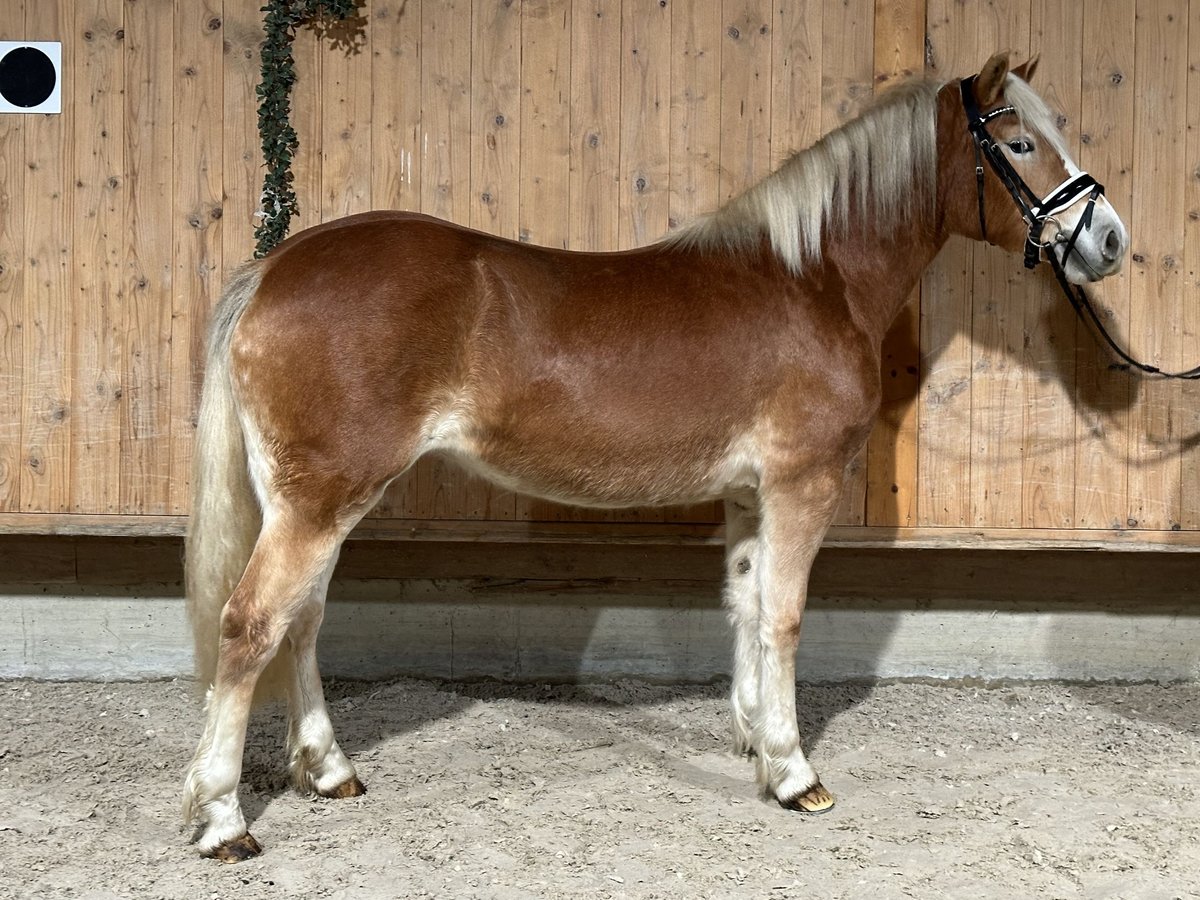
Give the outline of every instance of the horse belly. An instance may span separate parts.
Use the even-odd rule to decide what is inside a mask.
[[[453,457],[467,470],[510,491],[570,505],[607,508],[685,504],[707,501],[753,488],[757,483],[757,456],[751,435],[734,436],[716,427],[705,428],[702,419],[681,423],[664,416],[654,423],[620,424],[593,417],[543,410],[540,415],[507,417],[490,423],[487,416],[459,415],[445,418],[432,447]]]

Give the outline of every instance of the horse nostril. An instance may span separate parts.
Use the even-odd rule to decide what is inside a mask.
[[[1122,249],[1122,244],[1120,236],[1115,228],[1110,228],[1107,233],[1102,244],[1102,254],[1107,261],[1112,261],[1117,259],[1121,255]]]

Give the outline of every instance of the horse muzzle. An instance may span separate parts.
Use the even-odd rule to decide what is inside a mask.
[[[1054,253],[1068,280],[1075,284],[1085,284],[1097,281],[1116,273],[1121,269],[1128,249],[1129,239],[1124,225],[1104,198],[1096,203],[1090,222],[1078,229],[1078,218],[1085,213],[1081,210],[1070,216],[1070,210],[1047,217],[1042,233],[1043,245],[1047,252]],[[1070,239],[1075,235],[1073,247]]]

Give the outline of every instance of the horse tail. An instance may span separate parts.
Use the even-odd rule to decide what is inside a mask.
[[[253,262],[236,271],[226,285],[212,321],[194,447],[190,517],[185,544],[185,588],[194,641],[196,674],[202,690],[212,684],[216,673],[222,609],[241,578],[261,528],[261,514],[249,475],[245,438],[230,374],[230,354],[233,333],[240,317],[257,290],[262,276],[262,266]]]

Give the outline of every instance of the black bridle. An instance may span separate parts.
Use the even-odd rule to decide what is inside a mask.
[[[1104,187],[1088,174],[1081,172],[1070,178],[1043,198],[1039,198],[1024,181],[987,130],[987,123],[1000,116],[1017,113],[1013,106],[1000,107],[983,114],[979,109],[974,92],[975,76],[961,80],[960,89],[968,128],[973,140],[976,159],[976,177],[980,226],[983,239],[987,240],[984,188],[984,158],[1013,198],[1028,228],[1025,246],[1024,261],[1026,268],[1034,269],[1044,256],[1049,263],[1061,288],[1079,317],[1096,331],[1121,362],[1113,366],[1124,369],[1135,368],[1142,372],[1167,378],[1200,379],[1200,364],[1183,372],[1168,373],[1154,366],[1137,361],[1112,338],[1083,288],[1068,281],[1061,261],[1053,249],[1056,240],[1042,241],[1041,236],[1049,222],[1058,222],[1054,217],[1087,197],[1087,206],[1065,244],[1062,259],[1069,258],[1083,229],[1090,229],[1096,201],[1104,194]]]

